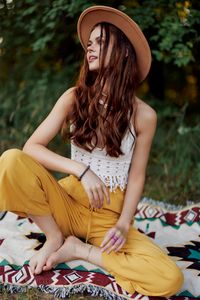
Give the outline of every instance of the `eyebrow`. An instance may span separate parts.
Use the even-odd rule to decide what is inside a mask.
[[[102,40],[106,38],[104,36],[100,37],[102,36],[99,36],[95,38],[95,41],[99,40],[101,37]],[[92,42],[89,38],[88,43],[91,42]]]

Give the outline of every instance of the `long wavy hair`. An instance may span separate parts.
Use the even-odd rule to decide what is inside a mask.
[[[134,48],[122,31],[113,25],[106,23],[100,23],[94,27],[101,26],[100,45],[100,61],[98,71],[90,71],[89,68],[86,55],[80,73],[79,78],[76,84],[75,93],[76,97],[70,118],[70,129],[61,131],[64,139],[68,138],[72,140],[74,144],[86,150],[91,152],[94,148],[98,146],[99,141],[103,142],[103,146],[109,156],[116,157],[122,155],[121,144],[123,138],[130,127],[136,106],[135,99],[135,90],[138,84],[138,74],[136,62],[136,56]],[[113,37],[113,45],[109,62],[105,67],[105,60],[111,36]],[[102,106],[100,103],[105,85],[106,83],[106,105]],[[102,42],[103,31],[105,34],[105,41],[102,46]]]

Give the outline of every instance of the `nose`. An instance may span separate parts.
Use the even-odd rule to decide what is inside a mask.
[[[93,48],[90,46],[88,47],[87,48],[87,52],[89,53],[94,52]]]
[[[94,44],[89,44],[91,45],[87,46],[87,51],[90,53],[95,51],[95,49]]]

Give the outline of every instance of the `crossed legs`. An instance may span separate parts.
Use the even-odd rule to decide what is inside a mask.
[[[39,274],[43,271],[46,271],[51,269],[58,264],[64,262],[76,259],[82,259],[98,265],[103,268],[101,256],[101,252],[100,248],[85,243],[80,240],[74,236],[70,236],[64,240],[64,237],[54,219],[51,215],[47,216],[40,216],[28,215],[37,225],[44,233],[46,237],[46,241],[42,248],[30,259],[30,269],[33,274]]]

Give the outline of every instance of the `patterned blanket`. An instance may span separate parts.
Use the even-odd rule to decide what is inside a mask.
[[[30,288],[37,288],[41,291],[54,294],[57,297],[64,298],[73,294],[86,292],[93,296],[100,296],[106,299],[140,299],[144,300],[163,299],[166,298],[151,297],[143,296],[137,293],[131,295],[121,289],[112,276],[105,271],[96,266],[80,260],[73,261],[58,265],[53,271],[44,272],[40,275],[34,276],[30,273],[28,262],[31,256],[41,247],[45,240],[44,236],[36,225],[26,218],[22,219],[9,212],[7,214],[0,213],[0,293],[5,289],[13,293],[18,292],[24,292]],[[166,251],[183,271],[185,279],[184,284],[179,294],[169,298],[169,300],[190,300],[200,298],[200,204],[195,204],[185,207],[176,207],[157,202],[148,199],[144,199],[139,204],[135,218],[135,226],[142,232],[150,237]]]

